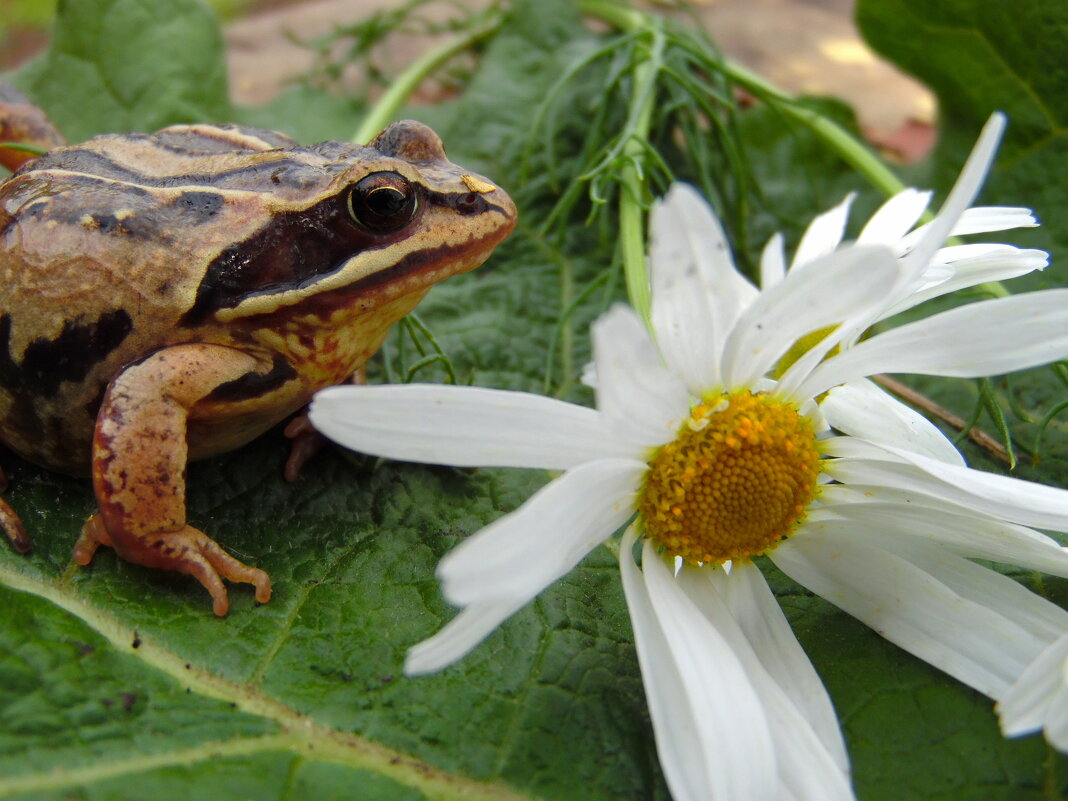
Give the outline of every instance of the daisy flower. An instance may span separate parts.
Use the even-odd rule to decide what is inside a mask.
[[[347,447],[400,460],[467,466],[509,466],[564,471],[517,509],[470,537],[442,560],[438,570],[445,598],[462,611],[436,635],[411,649],[405,667],[410,675],[440,670],[469,652],[500,624],[622,527],[620,567],[661,763],[675,801],[853,800],[846,749],[830,699],[753,559],[765,555],[786,574],[912,653],[998,701],[1007,734],[1043,729],[1055,745],[1068,746],[1068,698],[1061,670],[1068,652],[1068,613],[973,559],[992,560],[1068,577],[1068,552],[1033,527],[1068,531],[1068,492],[969,469],[939,429],[866,379],[878,371],[973,377],[1018,370],[1068,356],[1068,290],[1053,290],[978,302],[859,339],[873,323],[928,296],[1045,266],[1044,254],[995,245],[941,247],[949,234],[1034,223],[1024,209],[967,210],[989,166],[1003,122],[996,117],[987,127],[954,190],[933,222],[910,232],[928,198],[911,190],[889,201],[865,227],[857,243],[842,245],[845,205],[815,221],[789,267],[777,238],[764,252],[759,290],[735,269],[719,222],[693,189],[676,185],[651,214],[652,335],[629,307],[617,305],[592,326],[596,410],[524,392],[424,385],[330,388],[317,395],[310,414],[317,428]]]

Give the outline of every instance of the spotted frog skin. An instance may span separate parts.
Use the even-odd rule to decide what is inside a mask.
[[[211,593],[218,616],[229,611],[225,580],[252,583],[259,602],[270,600],[271,586],[266,572],[238,561],[185,519],[186,462],[239,447],[303,407],[318,389],[348,380],[379,347],[392,324],[414,307],[435,282],[479,266],[515,225],[515,207],[503,189],[447,161],[437,134],[418,122],[406,121],[390,125],[367,146],[331,141],[304,148],[279,133],[239,126],[179,125],[151,134],[104,135],[30,159],[0,186],[0,440],[24,458],[53,470],[92,477],[99,510],[85,523],[73,559],[86,565],[101,544],[134,563],[191,574]],[[29,539],[15,512],[0,500],[0,523],[18,550],[29,550]],[[27,158],[6,150],[8,164]]]

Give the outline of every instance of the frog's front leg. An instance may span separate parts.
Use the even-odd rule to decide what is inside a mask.
[[[97,420],[93,444],[92,473],[100,514],[90,517],[75,548],[74,560],[87,565],[99,544],[111,545],[123,559],[145,565],[194,575],[213,597],[215,614],[222,616],[228,612],[228,597],[222,578],[255,584],[257,602],[269,601],[272,588],[267,574],[232,557],[203,532],[186,524],[185,505],[185,471],[188,451],[187,424],[197,405],[217,387],[262,369],[261,362],[241,351],[223,346],[190,344],[166,348],[125,369],[108,387]]]

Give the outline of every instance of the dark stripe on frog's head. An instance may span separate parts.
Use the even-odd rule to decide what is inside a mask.
[[[198,288],[195,302],[182,318],[181,325],[192,327],[204,322],[219,309],[234,307],[250,295],[299,286],[324,273],[333,272],[353,253],[372,248],[383,247],[404,236],[404,230],[390,237],[377,237],[348,222],[344,199],[335,195],[305,210],[277,213],[269,224],[244,241],[235,242],[210,263]]]
[[[0,314],[0,383],[11,389],[27,391],[42,397],[52,397],[63,381],[82,381],[96,365],[121,345],[132,330],[132,318],[123,308],[102,313],[94,322],[67,321],[58,335],[53,339],[37,338],[28,343],[19,362],[15,361],[10,351],[10,340],[13,321],[9,314]]]
[[[408,239],[421,211],[417,212],[412,224],[388,235],[374,235],[350,220],[343,194],[327,199],[304,211],[277,214],[269,225],[246,240],[232,245],[210,264],[199,286],[194,304],[179,322],[188,328],[201,324],[218,311],[236,308],[247,299],[290,292],[297,293],[296,302],[316,294],[315,285],[324,278],[343,271],[355,255],[373,251],[384,251]],[[468,251],[466,241],[400,252],[388,267],[354,280],[354,284],[374,286],[409,275],[432,261],[448,261],[452,254]],[[430,191],[420,184],[413,184],[417,190],[420,211],[430,205],[449,208],[462,218],[496,211],[506,218],[510,214],[478,193],[466,192],[445,193]]]

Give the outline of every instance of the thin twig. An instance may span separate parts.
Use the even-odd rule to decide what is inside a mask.
[[[927,416],[940,420],[958,432],[963,430],[968,426],[965,420],[921,393],[889,376],[881,374],[872,377],[874,381],[895,395],[924,412]],[[1004,446],[996,439],[979,428],[971,427],[967,433],[968,438],[995,457],[1007,464],[1011,464],[1012,460]]]

